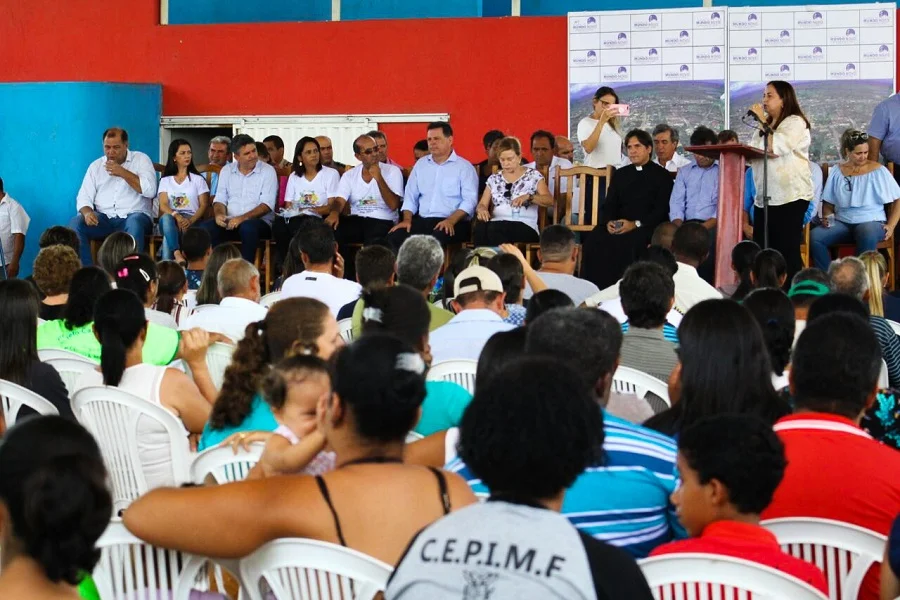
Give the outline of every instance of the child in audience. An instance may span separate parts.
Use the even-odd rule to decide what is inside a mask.
[[[162,261],[157,264],[158,282],[157,296],[152,309],[172,316],[179,328],[190,314],[191,308],[188,304],[185,296],[188,290],[188,285],[184,269],[177,263],[173,261]]]
[[[328,401],[332,390],[327,365],[321,358],[308,355],[297,355],[285,359],[276,365],[263,383],[263,395],[278,425],[266,444],[262,457],[256,468],[266,477],[274,475],[300,473],[310,475],[321,475],[335,468],[335,454],[324,450],[326,443],[323,433],[317,429],[317,406]]]
[[[211,239],[209,233],[204,229],[197,227],[191,227],[182,235],[181,249],[175,252],[176,261],[184,264],[189,290],[197,290],[200,286],[203,274],[212,252]]]
[[[775,536],[759,525],[761,513],[769,504],[783,477],[786,464],[784,447],[770,425],[755,417],[735,414],[723,414],[701,419],[683,431],[679,439],[677,463],[682,483],[671,496],[680,521],[693,539],[667,543],[650,552],[652,556],[680,553],[710,553],[750,560],[781,571],[805,582],[827,595],[828,591],[824,575],[816,566],[793,557],[782,551]]]

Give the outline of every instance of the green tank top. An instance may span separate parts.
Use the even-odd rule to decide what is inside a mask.
[[[91,323],[69,330],[62,319],[45,322],[37,328],[37,350],[52,349],[61,349],[73,352],[99,362],[101,354],[101,345],[94,335]],[[179,331],[149,322],[147,335],[143,349],[143,363],[164,366],[172,362],[178,353],[180,337]]]

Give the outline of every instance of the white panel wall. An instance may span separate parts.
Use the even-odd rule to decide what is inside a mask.
[[[285,159],[292,162],[295,145],[304,136],[316,137],[324,134],[332,139],[335,160],[352,166],[358,163],[354,156],[352,145],[355,139],[369,131],[379,129],[376,121],[364,118],[355,118],[351,121],[339,118],[333,121],[324,120],[313,122],[287,119],[283,121],[275,121],[268,119],[262,122],[247,121],[234,127],[234,134],[242,133],[250,135],[254,140],[261,141],[269,135],[278,135],[285,141]]]

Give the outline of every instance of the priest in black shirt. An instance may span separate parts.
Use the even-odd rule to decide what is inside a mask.
[[[628,155],[632,163],[615,171],[603,206],[601,222],[584,239],[581,277],[593,282],[602,290],[620,279],[625,270],[648,244],[655,227],[668,219],[669,201],[674,182],[671,173],[651,161],[653,141],[649,134],[643,130],[635,129],[626,133],[625,142]]]

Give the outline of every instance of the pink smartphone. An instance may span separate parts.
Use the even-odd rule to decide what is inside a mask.
[[[626,104],[611,104],[608,108],[612,110],[616,111],[619,116],[630,116],[630,105]]]

